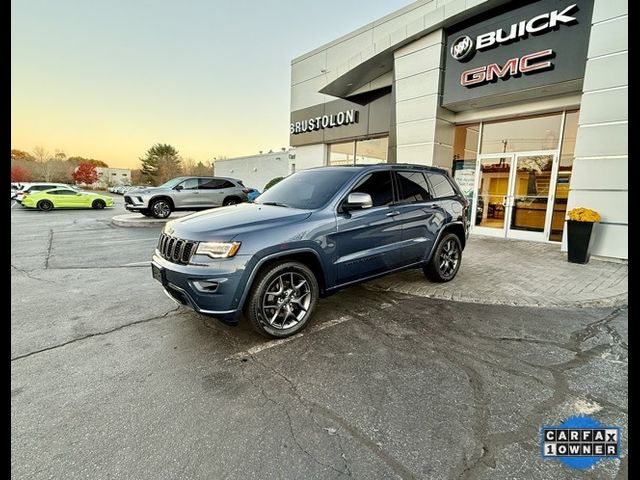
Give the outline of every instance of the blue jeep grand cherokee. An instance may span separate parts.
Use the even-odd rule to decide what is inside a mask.
[[[296,333],[309,323],[318,299],[352,284],[408,268],[421,268],[429,279],[440,282],[452,281],[460,267],[461,256],[468,234],[467,200],[444,170],[431,167],[402,164],[375,165],[319,168],[300,171],[286,178],[260,196],[255,203],[247,203],[200,212],[167,223],[160,237],[152,262],[153,277],[160,281],[170,297],[200,313],[208,314],[228,323],[237,323],[242,311],[258,333],[272,337],[285,337]]]

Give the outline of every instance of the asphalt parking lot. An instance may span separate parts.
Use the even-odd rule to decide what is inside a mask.
[[[498,478],[627,478],[627,311],[625,307],[572,310],[486,305],[438,300],[359,286],[322,300],[312,324],[303,334],[284,341],[266,341],[242,324],[234,329],[174,304],[151,277],[148,263],[159,234],[159,228],[120,228],[109,223],[112,216],[124,210],[120,196],[114,209],[41,212],[11,208],[11,323],[12,479],[85,479],[342,478]],[[574,414],[590,414],[605,424],[622,426],[622,459],[602,461],[593,470],[577,471],[540,457],[539,428],[555,424]]]

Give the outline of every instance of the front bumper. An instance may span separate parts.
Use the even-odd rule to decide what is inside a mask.
[[[138,212],[139,211],[148,209],[148,198],[129,195],[124,195],[125,204],[125,208],[130,211]]]
[[[163,286],[167,294],[176,301],[191,308],[197,312],[213,316],[224,322],[234,324],[238,322],[240,311],[240,303],[246,283],[245,276],[250,256],[237,255],[232,258],[215,261],[206,266],[194,265],[182,265],[170,262],[159,255],[157,250],[152,259],[152,264],[163,270],[165,282]]]

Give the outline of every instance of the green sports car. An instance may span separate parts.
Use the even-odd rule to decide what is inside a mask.
[[[22,200],[22,206],[29,208],[37,208],[42,211],[49,211],[55,208],[85,208],[104,209],[102,208],[113,206],[113,201],[111,197],[99,194],[88,192],[80,192],[67,188],[60,187],[42,191],[37,191],[26,195]]]

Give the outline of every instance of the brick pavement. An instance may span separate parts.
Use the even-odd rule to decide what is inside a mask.
[[[369,282],[364,286],[373,290],[387,290],[434,298],[474,303],[571,308],[618,305],[627,303],[628,293],[628,264],[601,260],[592,258],[587,265],[567,263],[566,252],[560,252],[560,247],[556,244],[499,239],[472,234],[463,255],[462,264],[457,276],[453,281],[444,284],[432,283],[425,278],[420,270],[411,270],[388,276]]]

